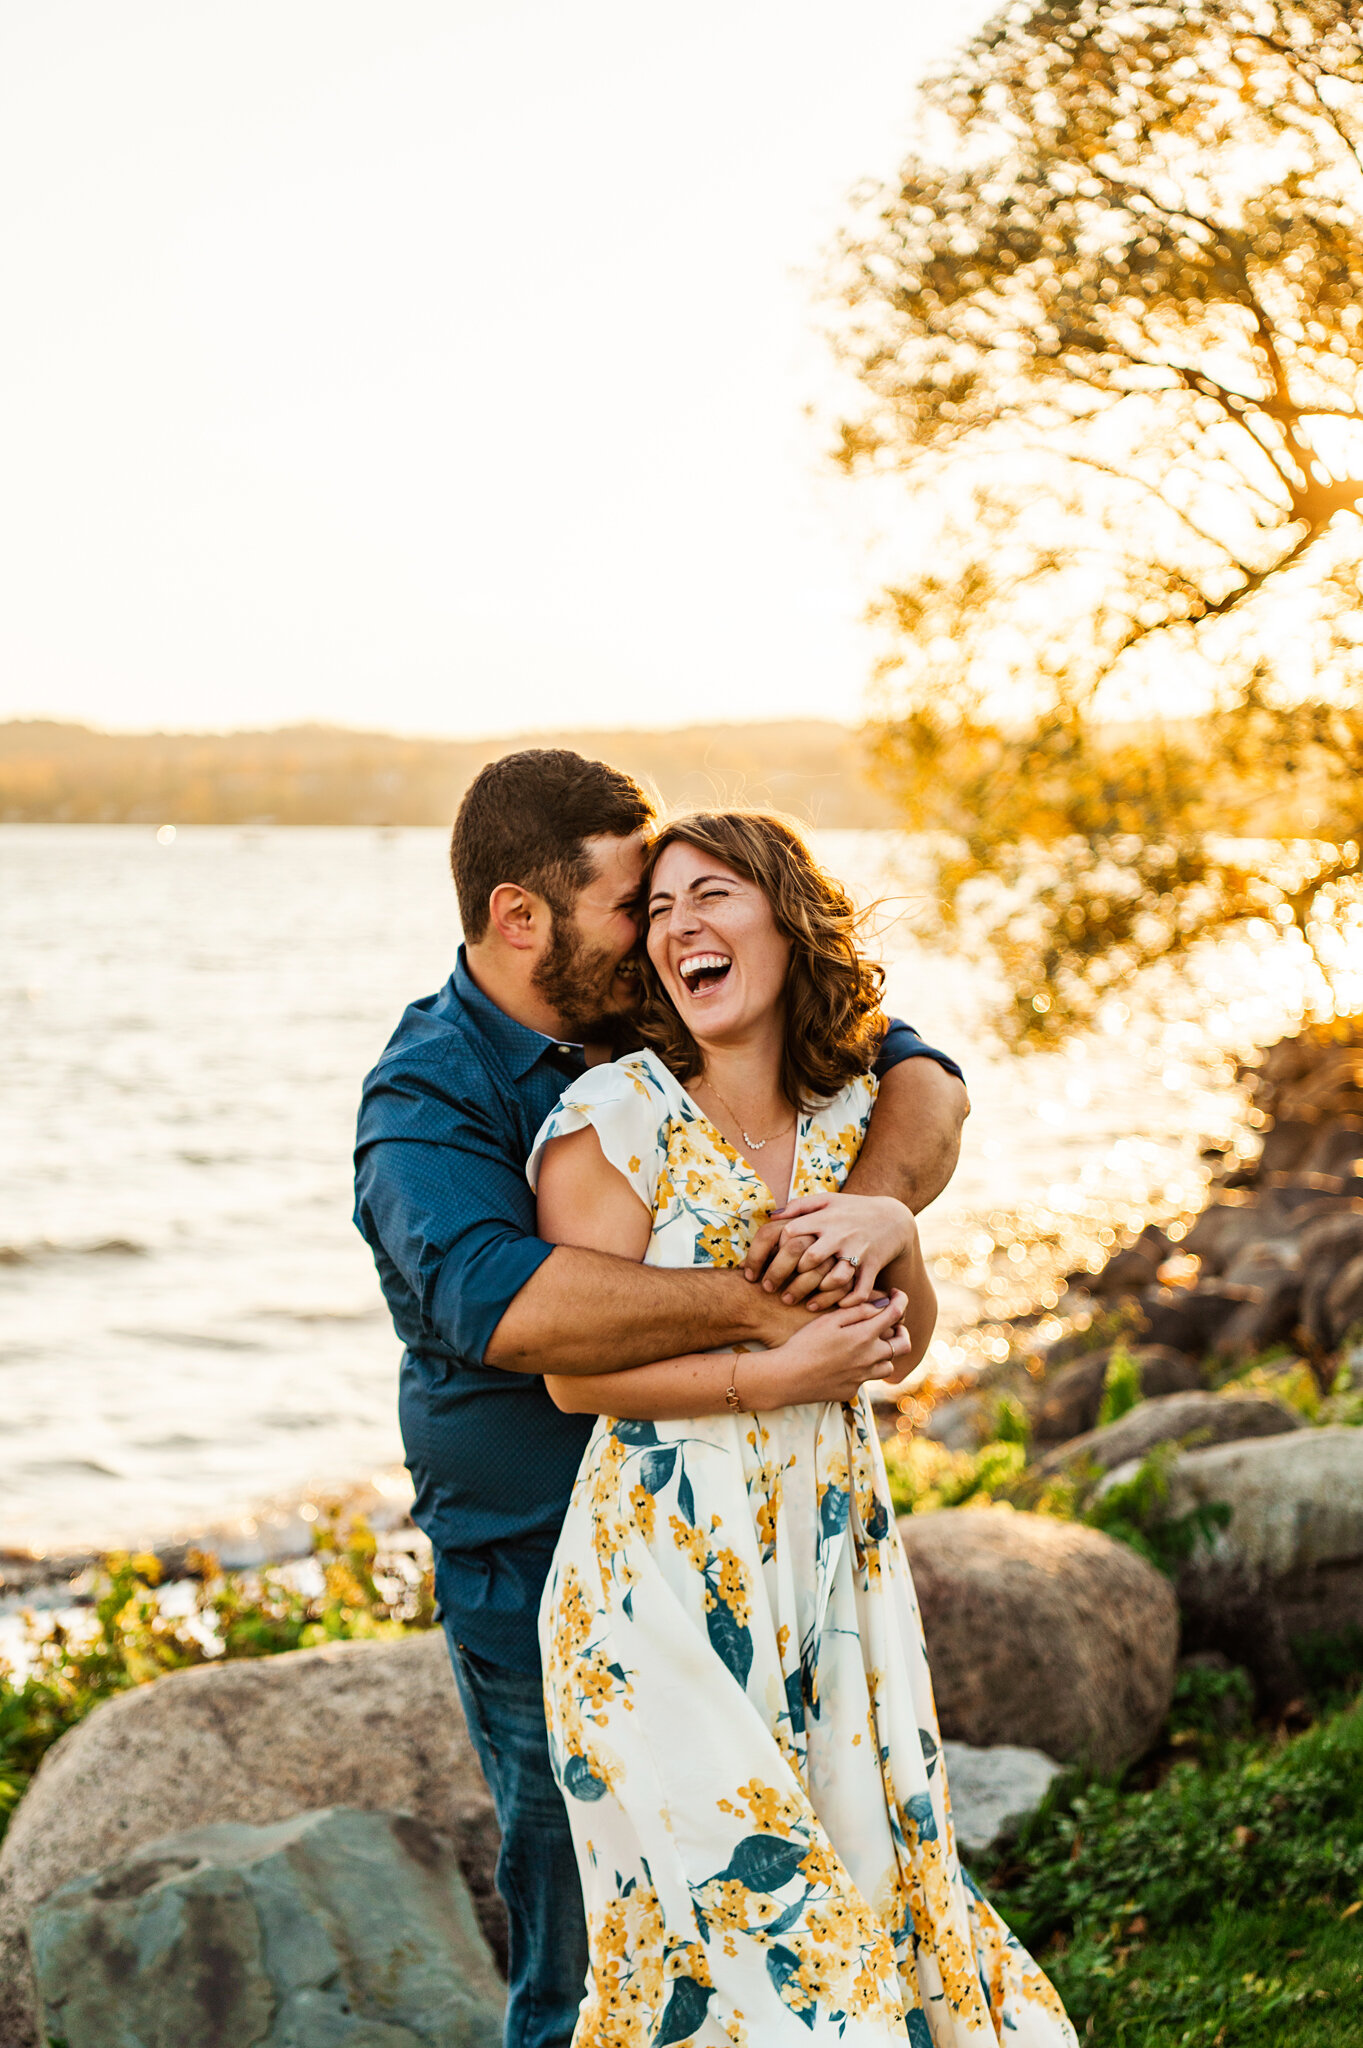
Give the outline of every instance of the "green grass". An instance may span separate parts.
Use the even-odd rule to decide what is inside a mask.
[[[1082,2039],[1123,2048],[1363,2048],[1363,1712],[1351,1705],[1292,1738],[1223,1736],[1207,1724],[1205,1687],[1195,1687],[1190,1724],[1172,1734],[1200,1760],[1179,1763],[1149,1789],[1094,1783],[1064,1791],[1031,1822],[1005,1864],[985,1879],[985,1889],[1016,1932],[1052,1975]]]

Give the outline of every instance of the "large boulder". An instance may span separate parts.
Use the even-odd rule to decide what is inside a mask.
[[[506,1998],[450,1845],[410,1815],[332,1808],[261,1828],[226,1822],[161,1838],[105,1870],[62,1887],[38,1907],[30,1930],[31,1951],[47,2038],[93,2048],[247,2048],[486,2048],[500,2037]]]
[[[1363,1214],[1348,1212],[1321,1218],[1308,1225],[1301,1234],[1300,1255],[1304,1277],[1300,1305],[1300,1320],[1312,1344],[1322,1351],[1332,1350],[1349,1325],[1336,1326],[1341,1304],[1338,1284],[1363,1252]]]
[[[1134,1551],[1082,1525],[994,1506],[903,1516],[898,1524],[918,1592],[943,1737],[986,1748],[1001,1744],[1032,1748],[1064,1763],[1086,1763],[1101,1772],[1112,1772],[1142,1754],[1155,1738],[1171,1703],[1178,1646],[1178,1613],[1172,1586]]]
[[[1040,1446],[1060,1443],[1093,1429],[1097,1425],[1107,1371],[1114,1347],[1110,1346],[1084,1355],[1059,1368],[1026,1392],[1026,1404],[1031,1416],[1033,1439]],[[1142,1393],[1147,1399],[1201,1386],[1203,1374],[1191,1358],[1160,1345],[1138,1345],[1131,1351],[1139,1371]]]
[[[1363,1430],[1336,1425],[1184,1451],[1169,1472],[1168,1512],[1175,1517],[1218,1502],[1230,1509],[1229,1521],[1206,1548],[1210,1558],[1234,1561],[1265,1583],[1284,1581],[1297,1574],[1363,1562]],[[1105,1486],[1118,1484],[1136,1469],[1133,1464],[1110,1470]]]
[[[206,1665],[138,1688],[100,1707],[49,1751],[0,1848],[0,2045],[27,2048],[37,2040],[22,1932],[38,1903],[70,1880],[104,1868],[163,1835],[230,1820],[265,1826],[326,1804],[410,1812],[451,1840],[494,1953],[504,1956],[505,1919],[492,1883],[498,1837],[492,1806],[465,1725],[442,1635],[436,1631],[397,1640],[337,1644],[275,1657]]]
[[[1192,1390],[1143,1401],[1113,1423],[1086,1433],[1046,1452],[1036,1462],[1036,1469],[1047,1476],[1081,1464],[1105,1473],[1128,1461],[1139,1461],[1160,1443],[1213,1444],[1282,1434],[1304,1427],[1300,1417],[1278,1401],[1259,1396]]]
[[[1280,1708],[1302,1688],[1292,1645],[1300,1637],[1338,1635],[1363,1626],[1363,1431],[1337,1425],[1181,1452],[1170,1471],[1167,1512],[1178,1518],[1219,1506],[1229,1515],[1224,1528],[1213,1528],[1179,1570],[1178,1589],[1187,1651],[1218,1650],[1252,1672],[1262,1703]],[[1136,1468],[1131,1464],[1114,1468],[1102,1485],[1116,1486]]]

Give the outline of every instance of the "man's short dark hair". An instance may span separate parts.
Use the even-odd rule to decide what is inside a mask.
[[[481,770],[465,793],[453,828],[450,857],[465,940],[476,944],[487,934],[490,895],[500,884],[511,883],[537,892],[560,914],[568,912],[576,895],[593,877],[585,840],[597,836],[627,837],[647,826],[654,808],[638,784],[624,772],[564,749],[528,749],[501,757]]]

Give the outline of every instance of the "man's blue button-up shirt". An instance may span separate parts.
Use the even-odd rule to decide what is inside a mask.
[[[593,1417],[561,1413],[538,1376],[485,1365],[486,1347],[512,1299],[553,1248],[536,1235],[535,1201],[524,1172],[533,1139],[568,1082],[583,1071],[582,1055],[513,1020],[478,990],[461,947],[454,975],[440,992],[410,1005],[363,1088],[356,1143],[356,1224],[371,1247],[395,1328],[403,1344],[398,1413],[416,1494],[414,1516],[435,1549],[438,1595],[459,1639],[477,1654],[528,1673],[539,1670],[536,1624],[540,1595]],[[957,1064],[898,1022],[890,1025],[877,1067],[882,1073],[905,1057],[928,1055],[959,1075]]]

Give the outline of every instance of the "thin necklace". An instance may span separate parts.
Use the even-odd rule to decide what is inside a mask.
[[[762,1150],[777,1137],[783,1135],[794,1126],[796,1119],[793,1115],[790,1122],[761,1140],[756,1139],[747,1132],[736,1113],[712,1081],[707,1078],[706,1084],[710,1091],[729,1115],[732,1121],[739,1129],[745,1145],[749,1150],[754,1152]]]

